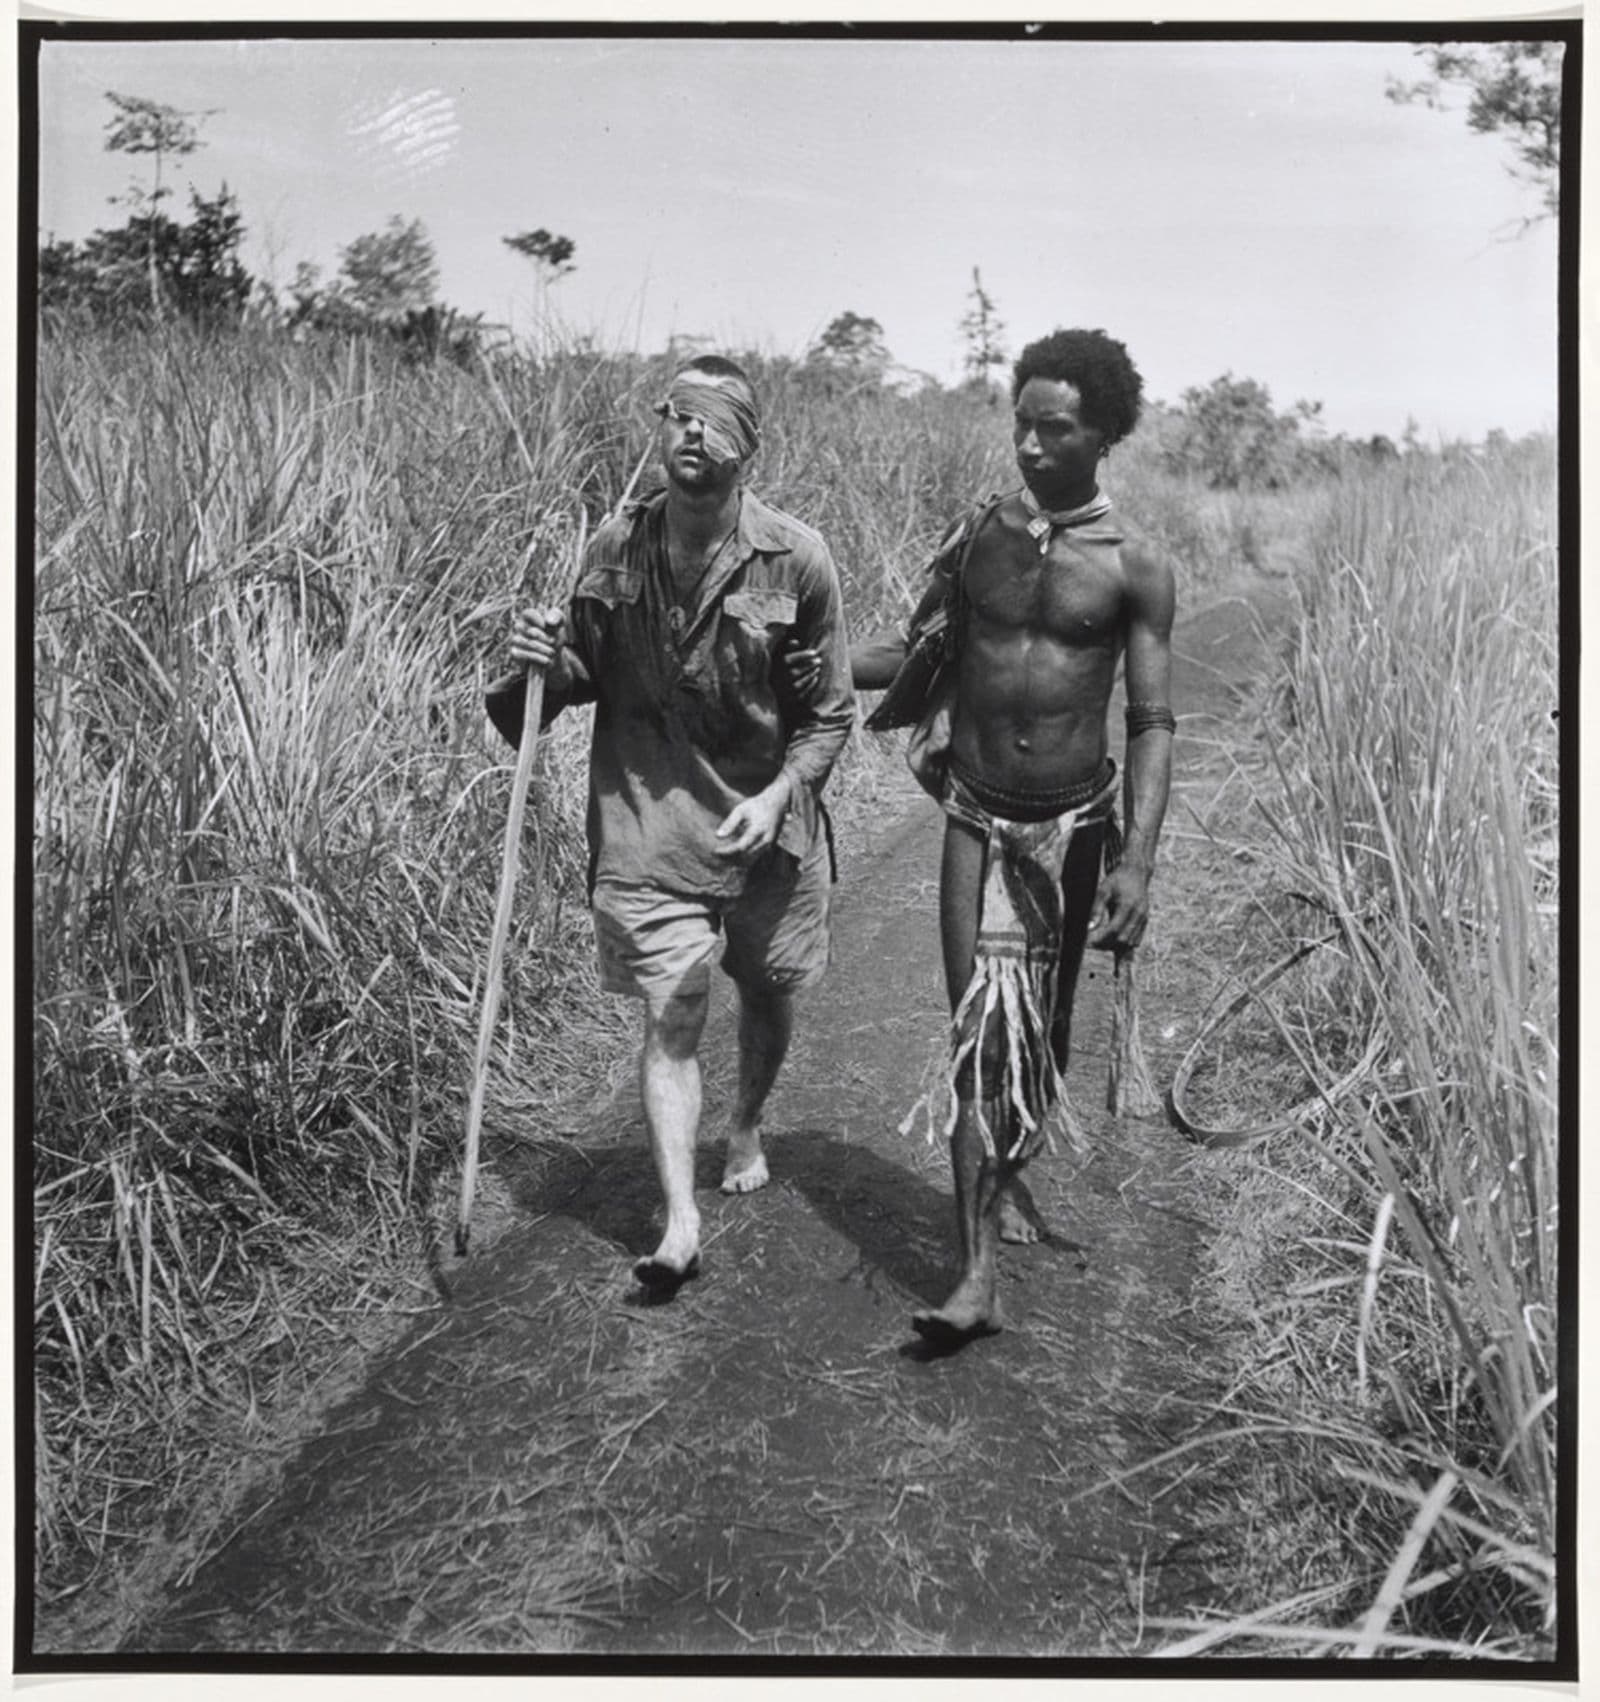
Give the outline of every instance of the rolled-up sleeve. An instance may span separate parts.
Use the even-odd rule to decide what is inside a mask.
[[[599,637],[598,627],[601,610],[590,598],[574,597],[565,610],[565,636],[563,656],[567,678],[559,689],[548,683],[543,702],[542,725],[547,727],[564,709],[595,701],[596,696],[597,660]]]
[[[796,711],[784,754],[784,769],[814,793],[819,793],[849,736],[856,713],[840,583],[830,555],[823,546],[806,550],[797,565],[795,641],[800,648],[814,650],[819,657],[820,675],[816,689]]]

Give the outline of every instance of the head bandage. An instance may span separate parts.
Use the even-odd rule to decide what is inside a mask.
[[[718,382],[684,373],[673,380],[666,400],[655,410],[665,418],[695,417],[702,421],[704,446],[708,455],[716,461],[748,461],[759,446],[759,429],[754,401],[743,384]]]

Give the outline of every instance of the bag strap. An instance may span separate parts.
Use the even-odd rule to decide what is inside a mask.
[[[959,554],[950,577],[950,591],[945,603],[948,613],[945,635],[946,654],[953,654],[958,640],[958,619],[965,606],[965,571],[977,538],[989,517],[1005,499],[1005,492],[990,495],[969,512],[962,524],[962,530],[951,546],[959,546]]]

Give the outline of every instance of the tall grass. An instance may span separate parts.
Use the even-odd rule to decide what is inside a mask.
[[[1278,1354],[1285,1321],[1316,1369],[1277,1393],[1301,1427],[1312,1408],[1338,1414],[1337,1437],[1318,1441],[1316,1480],[1341,1480],[1361,1504],[1361,1541],[1397,1562],[1346,1625],[1316,1635],[1344,1652],[1372,1653],[1391,1632],[1446,1639],[1426,1646],[1537,1653],[1553,1615],[1556,1495],[1557,1287],[1557,592],[1553,463],[1547,446],[1523,446],[1488,461],[1465,455],[1412,461],[1347,488],[1325,513],[1301,585],[1304,610],[1279,680],[1275,780],[1260,800],[1275,829],[1275,885],[1308,899],[1337,927],[1351,1057],[1376,1026],[1382,1061],[1361,1095],[1328,1111],[1319,1133],[1277,1157],[1301,1203],[1283,1206],[1305,1237],[1270,1325]],[[1323,1200],[1326,1219],[1308,1233],[1305,1199]]]
[[[406,369],[359,343],[326,349],[247,339],[197,340],[172,330],[158,337],[48,342],[42,352],[36,607],[34,1041],[41,1566],[88,1565],[121,1521],[110,1512],[139,1485],[123,1459],[128,1434],[159,1427],[172,1443],[153,1476],[180,1471],[185,1433],[251,1401],[300,1350],[284,1288],[321,1279],[333,1243],[349,1241],[375,1256],[405,1246],[455,1127],[453,1106],[492,891],[506,770],[484,735],[480,690],[520,578],[535,580],[568,550],[584,493],[605,488],[623,409],[599,363],[573,360],[556,373],[507,372],[498,388],[450,368]],[[535,1035],[559,1056],[570,974],[580,948],[571,895],[580,868],[578,766],[553,763],[534,813],[549,877],[524,927],[509,1000],[508,1055]]]

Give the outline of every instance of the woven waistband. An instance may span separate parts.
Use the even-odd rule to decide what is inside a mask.
[[[1090,778],[1067,787],[1043,791],[1022,791],[996,787],[978,778],[952,756],[949,767],[950,778],[985,812],[1000,819],[1025,822],[1047,820],[1092,803],[1104,793],[1108,807],[1112,798],[1111,786],[1116,774],[1116,763],[1108,756],[1100,767]]]

